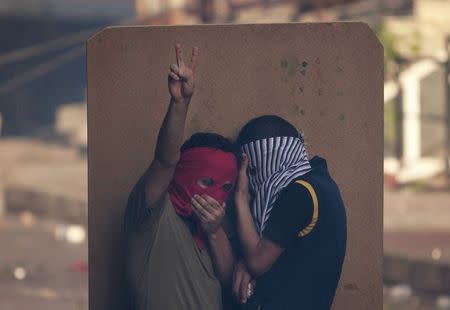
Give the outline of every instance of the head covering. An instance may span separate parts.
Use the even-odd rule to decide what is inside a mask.
[[[192,197],[196,194],[207,194],[216,200],[221,204],[227,200],[229,192],[224,191],[222,186],[227,182],[235,183],[237,176],[237,163],[235,155],[229,152],[225,152],[217,148],[203,147],[194,147],[183,151],[175,169],[174,175],[168,189],[171,201],[177,214],[181,217],[193,222],[195,226],[194,238],[198,246],[202,249],[205,245],[205,237],[199,222],[194,216],[191,203]],[[198,185],[198,180],[203,177],[208,177],[213,181],[212,185],[205,188]]]
[[[247,155],[249,162],[248,172],[249,184],[249,188],[253,194],[253,198],[250,206],[253,217],[258,233],[261,235],[264,229],[274,204],[281,190],[289,184],[293,180],[309,172],[311,169],[304,143],[302,132],[299,137],[274,137],[261,139],[250,142],[242,146],[242,152]]]

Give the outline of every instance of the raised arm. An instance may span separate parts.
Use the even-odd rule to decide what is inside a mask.
[[[171,96],[168,109],[158,135],[154,158],[149,167],[146,173],[146,204],[149,206],[154,204],[163,194],[166,190],[173,176],[175,168],[180,156],[179,152],[184,135],[185,121],[189,105],[195,89],[194,77],[194,73],[196,66],[199,52],[197,47],[193,48],[190,62],[185,65],[181,44],[177,43],[175,47],[177,64],[171,63],[168,78],[168,85],[170,96]]]

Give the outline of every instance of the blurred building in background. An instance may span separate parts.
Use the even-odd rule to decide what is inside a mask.
[[[39,0],[2,0],[0,4],[0,129],[0,245],[6,255],[0,255],[0,309],[87,309],[87,185],[86,76],[85,40],[103,27],[113,24],[146,24],[151,25],[174,24],[362,21],[370,25],[384,46],[385,91],[385,195],[384,199],[385,227],[385,309],[450,309],[450,192],[449,187],[450,111],[449,90],[450,0]]]
[[[0,47],[0,112],[4,119],[2,131],[4,135],[28,135],[53,123],[56,107],[67,101],[85,101],[85,40],[96,31],[107,25],[135,16],[134,0],[117,0],[113,1],[103,0],[2,0],[0,4],[0,36],[2,40]]]

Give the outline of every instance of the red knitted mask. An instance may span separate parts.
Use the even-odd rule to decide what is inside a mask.
[[[231,182],[234,186],[237,176],[237,164],[235,155],[229,152],[225,152],[219,149],[207,147],[193,147],[182,152],[180,159],[176,166],[173,178],[169,186],[169,192],[171,201],[175,208],[176,212],[180,217],[194,219],[194,214],[192,210],[191,199],[196,194],[207,194],[216,200],[221,204],[227,200],[229,192],[224,189],[223,184]],[[201,249],[205,246],[205,237],[199,225],[200,223],[196,221],[197,228],[194,237],[197,244]],[[212,184],[205,188],[201,187],[198,183],[199,179],[207,177],[212,180]]]

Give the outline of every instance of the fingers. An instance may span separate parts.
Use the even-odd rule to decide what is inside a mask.
[[[184,62],[183,51],[180,43],[176,43],[175,45],[176,55],[177,63],[179,67],[182,66],[184,66]]]
[[[168,75],[173,79],[178,81],[181,80],[180,75],[179,76],[180,71],[177,65],[173,63],[173,64],[170,65]]]
[[[174,73],[173,72],[169,72],[169,76],[175,80],[177,80],[177,81],[181,79]]]
[[[173,63],[170,66],[170,71],[173,72],[178,75],[180,74],[180,70],[177,64]]]
[[[211,215],[195,198],[192,198],[191,201],[193,208],[194,213],[196,213],[203,221],[207,221],[211,219]]]
[[[219,204],[215,199],[208,195],[205,194],[199,197],[204,199],[203,200],[205,203],[205,207],[207,207],[209,211],[217,215],[219,215],[225,211],[225,203]]]
[[[246,176],[246,172],[248,167],[248,158],[246,154],[244,152],[242,155],[242,159],[241,163],[240,172],[241,174],[245,174]]]
[[[211,220],[208,218],[197,209],[195,208],[197,207],[193,207],[193,211],[195,215],[199,218],[202,223],[207,223]]]
[[[253,296],[256,282],[257,281],[253,280],[248,284],[247,295],[247,299],[251,298]]]
[[[237,193],[245,192],[246,194],[248,191],[248,178],[247,173],[248,163],[248,159],[247,155],[243,153],[242,156],[242,160],[239,172],[239,174],[237,186]]]
[[[236,267],[235,271],[233,275],[233,293],[236,298],[237,299],[242,303],[246,303],[248,298],[247,293],[248,295],[248,286],[252,279],[250,274],[246,271],[245,267],[239,263],[238,263]]]
[[[194,47],[192,50],[191,61],[190,59],[189,67],[194,71],[196,67],[199,53],[199,51],[198,47]]]
[[[192,75],[192,70],[188,69],[185,68],[187,67],[181,67],[178,65],[174,63],[170,65],[169,74],[170,76],[170,72],[174,73],[178,76],[178,80],[187,80],[191,79]]]
[[[246,303],[247,302],[248,294],[248,290],[249,284],[251,280],[251,276],[246,272],[244,272],[243,277],[242,275],[241,282],[239,292],[240,299],[242,303]]]
[[[247,180],[248,159],[247,155],[244,152],[242,155],[242,159],[241,164],[239,171],[239,176],[238,181],[240,186],[244,185],[242,183],[242,182],[246,182]]]
[[[195,195],[194,198],[207,212],[216,217],[220,217],[224,211],[222,207],[216,200],[211,197],[207,195]]]
[[[236,299],[240,301],[241,301],[240,294],[240,288],[242,279],[244,272],[241,268],[237,267],[234,273],[233,278],[234,276],[233,285],[233,293]]]

